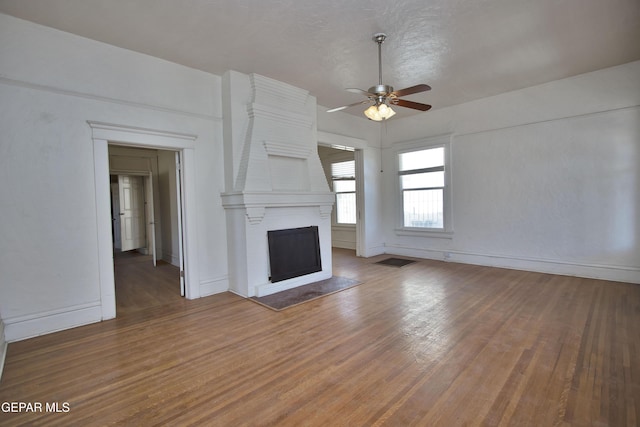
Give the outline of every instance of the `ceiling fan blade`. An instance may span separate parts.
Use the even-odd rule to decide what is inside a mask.
[[[327,110],[326,112],[328,113],[340,111],[345,109],[348,108],[369,102],[369,100],[363,100],[365,101],[360,101],[355,103],[339,107]]]
[[[429,85],[425,84],[419,84],[414,86],[399,90],[393,92],[390,94],[397,97],[401,97],[430,90],[431,88]]]
[[[393,104],[396,105],[403,107],[414,109],[422,111],[426,111],[432,108],[432,106],[427,104],[418,103],[416,102],[399,99],[393,101]]]
[[[350,92],[360,94],[367,97],[374,96],[376,95],[366,91],[356,88],[347,88],[346,90]]]

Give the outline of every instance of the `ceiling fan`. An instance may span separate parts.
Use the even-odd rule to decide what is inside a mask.
[[[327,112],[335,112],[361,104],[370,103],[370,107],[364,111],[365,116],[374,121],[381,121],[392,117],[395,113],[390,105],[395,105],[422,111],[426,111],[430,109],[431,105],[400,99],[401,97],[430,90],[430,86],[426,84],[420,84],[403,89],[394,91],[393,87],[382,83],[382,73],[381,46],[387,37],[385,33],[377,33],[373,36],[373,40],[378,44],[378,50],[379,80],[378,85],[370,87],[368,91],[355,88],[349,88],[345,90],[366,96],[367,100],[362,101],[328,110]]]

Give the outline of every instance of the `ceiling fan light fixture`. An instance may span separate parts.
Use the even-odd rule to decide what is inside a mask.
[[[365,116],[371,120],[376,121],[380,121],[385,120],[390,118],[396,114],[394,110],[390,107],[384,103],[376,104],[371,106],[364,111]]]
[[[421,111],[426,111],[430,109],[431,105],[400,99],[403,96],[424,92],[432,88],[425,84],[419,84],[396,91],[392,86],[383,84],[382,79],[382,57],[381,46],[387,36],[383,33],[376,33],[373,38],[374,42],[378,45],[378,72],[379,78],[378,85],[370,87],[368,91],[355,88],[349,88],[348,91],[364,95],[367,100],[327,110],[328,113],[339,111],[358,105],[366,103],[372,103],[372,105],[364,111],[365,116],[371,120],[378,121],[386,120],[392,117],[397,113],[389,106],[389,102],[395,106],[403,107]]]

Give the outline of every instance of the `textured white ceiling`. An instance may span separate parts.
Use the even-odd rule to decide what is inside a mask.
[[[406,97],[414,101],[432,104],[435,109],[616,65],[640,59],[640,0],[405,0],[401,1],[359,0],[0,0],[0,12],[219,75],[230,69],[246,73],[254,72],[309,90],[323,106],[334,107],[359,101],[360,96],[343,90],[349,87],[367,89],[378,82],[377,46],[370,37],[377,32],[386,32],[389,38],[383,45],[383,81],[397,89],[421,83],[432,85],[433,91]],[[397,108],[400,117],[412,114],[412,110]],[[363,107],[355,107],[345,111],[360,115]]]

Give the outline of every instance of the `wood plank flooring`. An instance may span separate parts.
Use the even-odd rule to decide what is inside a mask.
[[[142,255],[134,251],[116,254],[114,265],[114,269],[116,292],[116,316],[126,315],[144,309],[176,303],[181,303],[179,276],[179,268],[160,260],[156,261],[158,266],[154,267],[151,256]]]
[[[0,388],[0,402],[68,402],[67,413],[0,413],[0,425],[92,425],[329,426],[461,426],[465,425],[512,426],[634,426],[640,423],[640,286],[628,284],[424,260],[399,269],[373,264],[385,257],[356,258],[350,250],[334,250],[334,274],[362,281],[361,285],[277,313],[229,292],[193,301],[184,300],[125,313],[117,319],[10,344]]]

